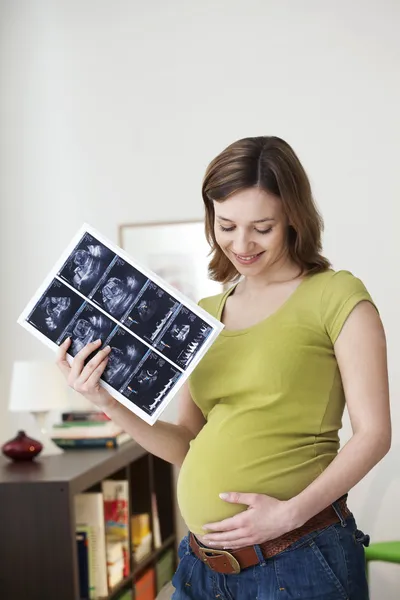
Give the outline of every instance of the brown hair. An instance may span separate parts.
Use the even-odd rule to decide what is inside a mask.
[[[228,146],[209,164],[203,180],[202,193],[206,213],[205,218],[206,237],[211,247],[211,260],[209,264],[209,276],[214,280],[224,283],[233,281],[240,275],[217,244],[214,231],[214,221],[215,217],[213,201],[222,202],[238,191],[255,186],[275,195],[281,199],[284,211],[290,223],[288,230],[288,248],[291,259],[301,268],[301,272],[310,274],[324,271],[330,267],[330,262],[320,254],[321,248],[321,234],[323,230],[323,220],[313,200],[310,183],[305,171],[293,149],[283,140],[277,137],[262,136],[241,139]]]

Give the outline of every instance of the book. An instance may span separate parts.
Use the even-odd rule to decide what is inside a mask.
[[[94,553],[92,548],[94,547],[92,527],[88,526],[78,525],[76,527],[76,534],[83,534],[86,538],[86,543],[88,567],[88,598],[92,599],[95,597],[94,566]]]
[[[157,549],[161,547],[162,543],[160,524],[158,510],[156,493],[152,491],[151,500],[152,515],[153,521],[153,525],[154,547]]]
[[[135,596],[136,600],[155,600],[156,596],[156,592],[155,573],[153,568],[149,568],[136,580],[135,585]]]
[[[76,494],[74,498],[75,513],[76,525],[78,528],[82,526],[87,527],[88,535],[89,575],[89,581],[93,581],[93,597],[100,597],[108,595],[106,560],[105,529],[103,495],[100,491],[99,492],[87,493]]]
[[[107,568],[107,573],[109,589],[111,589],[116,585],[124,578],[125,556],[124,542],[120,539],[110,535],[109,536],[106,531],[106,546]]]
[[[143,513],[139,514],[131,515],[131,539],[132,551],[135,562],[138,563],[149,554],[151,553],[152,547],[152,536],[150,524],[150,513]]]
[[[83,422],[98,421],[103,422],[111,419],[102,411],[93,410],[91,411],[69,411],[61,413],[61,418],[63,422]]]
[[[67,422],[57,423],[52,426],[51,433],[51,437],[53,438],[98,438],[113,437],[125,431],[122,428],[109,420],[110,421],[92,421],[82,422],[78,421],[74,422]]]
[[[64,449],[71,449],[75,448],[79,449],[86,448],[117,448],[132,439],[128,433],[124,433],[111,437],[87,438],[61,438],[53,437],[52,440],[60,447]]]
[[[106,536],[110,539],[119,539],[123,543],[124,563],[123,576],[126,577],[130,571],[129,542],[129,484],[128,480],[120,480],[106,479],[102,481],[102,489],[104,505],[105,525]]]
[[[173,548],[165,551],[159,558],[156,563],[156,571],[157,593],[161,590],[165,584],[169,582],[172,578],[174,573],[174,565],[175,561]]]
[[[80,600],[86,600],[90,598],[89,591],[89,573],[88,552],[88,548],[87,531],[76,531],[77,554],[78,560],[79,582]]]
[[[107,573],[109,589],[111,590],[122,581],[124,577],[123,573],[124,569],[124,559],[122,555],[119,560],[112,564],[107,566]]]

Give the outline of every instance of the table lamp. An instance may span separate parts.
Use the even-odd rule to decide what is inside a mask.
[[[14,412],[31,412],[36,420],[41,433],[40,441],[43,446],[42,456],[62,454],[63,450],[54,443],[48,433],[46,424],[50,411],[63,411],[69,406],[68,387],[62,375],[55,363],[36,361],[16,361],[13,366],[9,404],[9,411]]]

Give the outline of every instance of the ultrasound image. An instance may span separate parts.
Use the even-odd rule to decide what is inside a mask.
[[[83,306],[86,301],[61,282],[54,279],[26,320],[49,339],[57,344],[64,331],[79,308]]]
[[[119,257],[111,268],[93,296],[92,300],[115,318],[119,320],[123,317],[132,306],[137,297],[147,280],[147,277]]]
[[[152,415],[182,374],[165,360],[154,352],[150,352],[138,369],[130,381],[120,390],[123,395],[148,414]]]
[[[172,361],[182,368],[186,369],[195,355],[211,333],[212,329],[206,322],[185,307],[183,306],[176,317],[156,342],[155,347]]]
[[[103,314],[96,308],[86,302],[84,307],[78,312],[64,332],[60,343],[69,336],[72,341],[67,353],[74,356],[88,344],[101,338],[103,344],[115,327],[116,330],[117,326],[113,321]],[[101,349],[100,345],[96,352]]]
[[[59,272],[59,276],[70,283],[76,289],[80,291],[83,295],[89,296],[91,291],[93,291],[111,263],[116,256],[112,251],[88,233],[86,233],[83,237]]]
[[[138,335],[150,343],[154,341],[180,306],[178,301],[153,282],[150,282],[142,291],[131,310],[124,319],[124,324],[134,331]]]
[[[111,338],[107,340],[107,344],[111,346],[107,366],[102,375],[102,379],[115,389],[119,391],[122,385],[132,377],[138,365],[149,350],[145,345],[123,329],[118,327],[115,333]]]

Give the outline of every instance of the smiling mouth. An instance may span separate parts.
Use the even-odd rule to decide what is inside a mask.
[[[234,253],[233,253],[235,257],[240,263],[245,264],[251,264],[255,262],[264,252],[263,250],[262,252],[250,255],[241,255]]]

